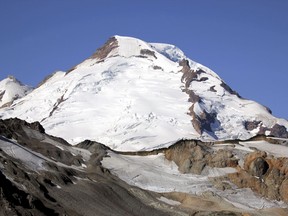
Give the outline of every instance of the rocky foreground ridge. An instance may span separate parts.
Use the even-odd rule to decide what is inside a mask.
[[[238,141],[219,143],[212,142],[208,143],[194,140],[182,140],[168,148],[160,149],[147,152],[116,152],[98,143],[87,140],[73,147],[62,139],[48,135],[39,123],[30,123],[17,119],[0,120],[0,197],[1,207],[0,214],[5,215],[112,215],[249,215],[284,215],[288,213],[287,204],[287,158],[281,157],[275,157],[270,153],[259,150],[254,147],[250,148],[251,152],[246,153],[235,146],[247,145]],[[153,192],[141,189],[132,181],[125,183],[125,179],[121,180],[122,176],[117,174],[117,170],[108,168],[107,161],[114,158],[113,154],[119,155],[116,157],[135,157],[148,158],[154,155],[164,155],[164,164],[173,161],[181,175],[194,175],[202,178],[207,175],[211,169],[232,167],[236,170],[223,175],[209,177],[210,184],[213,189],[196,194],[180,191]],[[262,209],[241,208],[233,203],[229,202],[229,197],[225,200],[225,192],[234,190],[237,194],[241,188],[251,188],[259,198],[258,202],[263,201],[261,197],[265,197],[273,201],[268,205],[268,199]],[[287,141],[273,140],[272,146],[287,146]],[[146,175],[139,170],[140,174],[136,179]],[[285,202],[276,204],[274,200]],[[260,141],[267,138],[259,136]],[[193,180],[189,183],[193,185]]]

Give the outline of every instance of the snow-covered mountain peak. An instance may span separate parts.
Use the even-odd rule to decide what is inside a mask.
[[[106,58],[119,56],[128,58],[131,57],[140,57],[147,58],[150,56],[157,58],[155,55],[155,51],[153,50],[149,44],[139,39],[134,38],[132,37],[128,37],[120,36],[116,35],[116,36],[111,37],[106,43],[93,54],[91,58],[93,59],[97,59],[99,61],[103,60]]]
[[[185,138],[209,140],[246,139],[258,134],[262,134],[288,138],[288,122],[274,117],[261,105],[253,101],[243,99],[234,91],[214,72],[208,68],[186,57],[184,53],[174,45],[155,43],[150,44],[136,38],[117,36],[113,36],[89,58],[66,73],[58,72],[47,79],[36,89],[25,97],[15,102],[12,107],[0,110],[0,116],[4,118],[17,117],[30,122],[35,121],[41,122],[48,133],[61,137],[74,144],[87,139],[98,141],[114,149],[125,151],[132,151],[153,149],[171,145],[177,140]]]
[[[152,57],[157,58],[155,54],[155,51],[152,49],[151,48],[149,44],[139,39],[134,38],[130,37],[116,36],[115,37],[118,43],[118,50],[117,50],[119,55],[125,57],[140,56],[144,58]]]
[[[1,88],[3,85],[6,85],[10,83],[16,83],[20,85],[22,85],[20,81],[17,80],[14,76],[10,75],[8,75],[7,78],[6,78],[1,81],[0,80],[1,84]]]
[[[32,89],[32,87],[28,86],[23,84],[14,77],[13,76],[9,76],[1,81],[0,82],[0,107],[2,107],[9,106],[13,101],[22,97],[29,93]]]

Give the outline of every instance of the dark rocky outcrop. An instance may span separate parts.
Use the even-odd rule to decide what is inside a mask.
[[[154,70],[162,70],[163,72],[163,68],[159,66],[155,65],[153,67]]]
[[[17,135],[20,131],[24,134],[23,127],[26,127],[37,131],[42,134],[45,133],[45,129],[43,127],[39,122],[27,123],[27,122],[17,118],[11,118],[13,119],[8,119],[4,120],[0,119],[0,135],[4,136],[9,139],[12,138],[17,140],[18,135]]]
[[[214,86],[212,86],[208,89],[213,92],[217,92],[215,89],[215,84]]]
[[[56,160],[67,165],[72,165],[80,166],[83,161],[81,157],[77,156],[73,156],[69,151],[61,149],[53,145],[46,141],[46,139],[53,141],[58,142],[60,147],[62,146],[70,146],[64,139],[58,138],[45,134],[45,130],[39,122],[28,123],[22,120],[16,118],[12,118],[14,119],[0,120],[0,135],[6,138],[16,140],[19,144],[41,154],[42,154],[53,160]]]
[[[1,207],[0,214],[3,215],[44,215],[55,216],[60,214],[51,208],[47,207],[46,207],[42,201],[38,198],[32,194],[30,194],[20,189],[12,182],[6,178],[4,174],[0,171],[0,201]]]
[[[265,135],[267,131],[269,135],[270,133],[270,136],[281,138],[288,138],[288,132],[286,127],[282,125],[276,124],[272,127],[271,128],[265,127],[261,124],[264,124],[260,121],[248,121],[244,122],[245,129],[250,131],[255,129],[259,127],[258,135]]]
[[[288,134],[287,129],[285,126],[277,124],[275,124],[271,129],[270,131],[272,132],[269,134],[275,137],[286,138],[288,138]]]
[[[269,164],[261,157],[259,157],[257,158],[251,162],[251,163],[248,169],[249,174],[262,178],[266,173],[269,168]]]
[[[5,90],[1,92],[0,93],[0,102],[1,102],[4,95],[6,91]]]
[[[181,65],[182,67],[181,71],[183,74],[181,80],[181,82],[185,84],[185,90],[187,90],[190,85],[190,83],[191,83],[193,79],[197,78],[197,73],[195,71],[191,70],[189,63],[189,61],[184,59],[179,62],[180,67]]]
[[[146,56],[151,56],[155,58],[156,59],[158,58],[156,57],[155,52],[148,49],[141,49],[140,52],[141,55]]]
[[[217,113],[209,113],[205,110],[200,114],[202,115],[197,115],[194,111],[194,107],[196,103],[202,104],[201,103],[201,97],[194,92],[193,90],[189,89],[189,85],[190,86],[192,81],[195,80],[201,82],[205,81],[209,78],[203,77],[199,79],[198,78],[199,75],[205,71],[200,70],[196,71],[191,70],[188,60],[183,59],[183,60],[178,63],[182,67],[181,71],[183,74],[181,78],[181,82],[184,83],[184,88],[181,90],[185,92],[185,93],[189,95],[189,97],[188,101],[192,103],[191,107],[189,109],[189,113],[188,113],[192,118],[191,122],[196,131],[200,134],[201,134],[205,131],[206,131],[216,139],[217,139],[212,128],[211,127],[212,124],[216,125],[217,123],[220,127],[220,123],[217,119]],[[212,91],[214,90],[212,87]]]
[[[118,42],[116,38],[114,37],[110,37],[112,38],[109,38],[107,42],[100,48],[96,50],[96,52],[89,58],[94,59],[98,59],[100,61],[106,58],[112,50],[118,47]]]
[[[116,38],[117,37],[112,37],[107,40],[107,41],[103,46],[96,50],[96,52],[89,58],[91,59],[95,59],[99,60],[96,62],[102,62],[108,56],[111,51],[118,47],[118,42]],[[72,71],[76,69],[77,66],[74,66],[66,72],[66,76],[67,75],[72,72]]]
[[[248,121],[244,122],[244,125],[245,129],[251,131],[257,128],[261,122],[259,121]]]
[[[238,96],[240,98],[242,98],[238,93],[230,88],[226,83],[222,81],[222,83],[220,84],[225,90],[231,94]]]

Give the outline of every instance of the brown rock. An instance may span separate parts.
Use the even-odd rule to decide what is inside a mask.
[[[265,178],[265,183],[267,186],[267,197],[270,199],[275,200],[279,200],[279,188],[283,180],[284,176],[281,174],[279,169],[273,168],[272,168]]]
[[[244,165],[244,169],[247,171],[249,171],[250,167],[250,165],[256,158],[260,157],[265,158],[267,157],[267,153],[263,151],[256,151],[251,153],[247,155],[246,154]]]
[[[100,48],[96,50],[96,51],[91,57],[91,59],[97,59],[102,60],[107,57],[110,52],[114,49],[118,47],[118,42],[116,38],[114,37],[110,37],[112,38],[109,38],[107,42]]]
[[[280,187],[280,190],[279,191],[282,199],[286,202],[288,202],[288,179],[286,178],[282,183]]]

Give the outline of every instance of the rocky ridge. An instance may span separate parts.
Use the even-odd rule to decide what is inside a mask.
[[[171,193],[161,193],[149,192],[134,186],[129,185],[121,180],[102,165],[103,158],[109,157],[108,152],[112,150],[101,144],[87,140],[73,147],[62,139],[45,134],[43,127],[37,122],[30,124],[18,119],[0,120],[0,179],[1,213],[5,215],[96,215],[109,215],[114,213],[120,215],[144,215],[243,215],[243,210],[223,201],[222,198],[207,192],[197,196],[192,194],[175,192]],[[285,170],[286,159],[273,158],[262,152],[258,151],[246,155],[243,164],[236,149],[232,147],[238,143],[226,145],[228,143],[205,143],[195,140],[183,140],[168,148],[160,149],[147,152],[114,152],[121,155],[137,155],[142,157],[164,153],[166,160],[174,161],[181,173],[196,173],[202,175],[209,170],[209,167],[232,167],[239,170],[235,173],[209,179],[217,189],[224,190],[230,190],[234,183],[240,187],[250,187],[256,192],[271,199],[283,200],[287,203],[287,197],[285,193],[287,184],[287,178]],[[277,207],[272,214],[270,208],[255,211],[245,210],[246,215],[285,215],[285,208]],[[28,163],[23,156],[25,152],[33,155],[35,164]],[[199,203],[210,203],[211,208],[203,207]],[[256,182],[260,175],[264,182]],[[266,190],[262,190],[261,184],[266,184]]]

